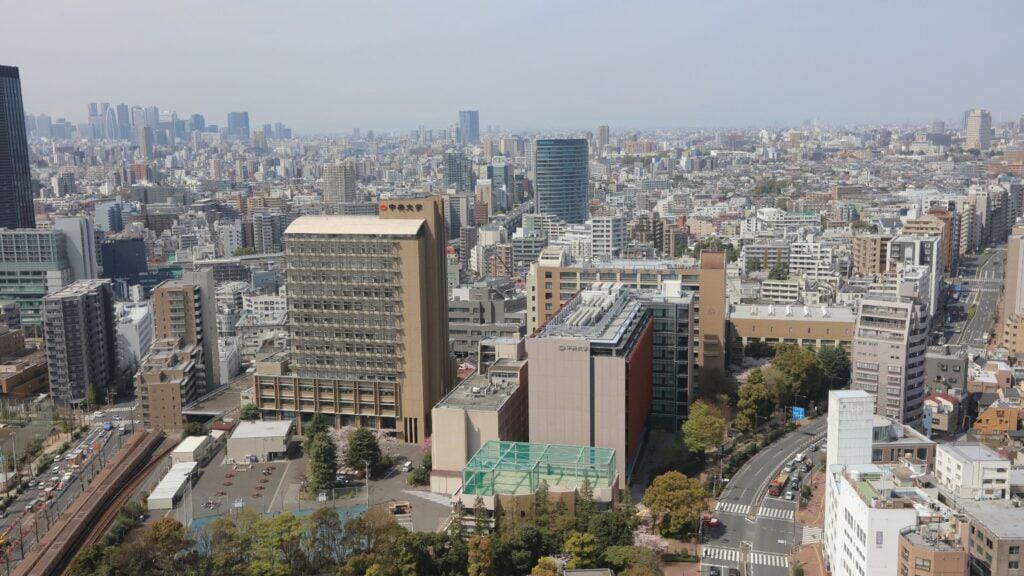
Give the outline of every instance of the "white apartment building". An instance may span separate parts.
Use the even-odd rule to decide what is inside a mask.
[[[874,397],[862,390],[837,390],[830,392],[827,431],[825,515],[824,520],[823,545],[827,567],[833,576],[892,576],[898,573],[900,531],[907,527],[916,526],[920,507],[914,503],[917,494],[896,494],[890,471],[871,464],[874,414]]]
[[[791,277],[800,276],[813,280],[825,280],[834,279],[837,275],[836,266],[832,248],[811,240],[794,242],[790,245],[789,258],[789,273]]]
[[[229,221],[223,220],[214,223],[214,230],[216,241],[217,255],[221,257],[229,257],[244,246],[242,224],[241,220],[236,220]]]
[[[284,294],[274,295],[252,294],[245,294],[243,297],[243,311],[248,312],[253,314],[262,321],[274,320],[287,311],[287,302]]]
[[[1005,499],[1010,497],[1010,462],[984,444],[972,442],[937,444],[935,468],[934,474],[940,485],[955,499],[983,500],[996,499]]]
[[[592,249],[593,255],[599,257],[616,257],[625,246],[626,233],[624,219],[620,216],[599,216],[591,219]]]

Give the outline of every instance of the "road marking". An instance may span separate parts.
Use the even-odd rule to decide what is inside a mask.
[[[802,533],[802,545],[811,544],[822,541],[823,527],[805,526],[804,525]]]
[[[292,463],[290,460],[286,465],[284,471],[283,471],[281,480],[276,489],[267,509],[269,511],[273,510],[273,507],[280,493],[283,486],[287,483],[288,477],[287,473]]]
[[[762,507],[758,512],[758,516],[776,519],[794,520],[794,512],[791,510],[786,510],[775,508]]]
[[[444,506],[451,507],[452,503],[451,496],[444,495],[426,491],[405,489],[403,492],[409,495],[415,496]]]
[[[780,554],[776,554],[763,552],[757,552],[755,551],[750,554],[752,564],[776,567],[787,568],[789,565],[788,556]]]
[[[716,504],[715,510],[727,513],[745,515],[750,511],[750,506],[736,503],[722,502],[721,501]]]
[[[723,548],[703,546],[702,557],[706,558],[738,562],[740,559],[740,551],[737,549]]]

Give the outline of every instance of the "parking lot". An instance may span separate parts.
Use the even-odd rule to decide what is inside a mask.
[[[365,511],[368,495],[371,506],[385,506],[394,501],[408,501],[411,505],[411,516],[402,518],[403,526],[420,531],[435,531],[443,527],[450,513],[449,498],[408,485],[408,473],[398,464],[382,478],[371,480],[369,490],[363,480],[353,479],[346,485],[325,493],[323,502],[317,494],[303,495],[302,488],[309,462],[302,454],[292,459],[246,465],[224,464],[225,451],[221,450],[201,471],[199,479],[182,497],[173,510],[152,511],[151,521],[168,515],[191,527],[203,527],[219,516],[236,512],[241,508],[250,508],[263,514],[275,514],[287,511],[303,515],[323,506],[336,507],[343,519]],[[411,460],[417,465],[423,451],[418,445],[388,444],[386,451],[401,461]]]

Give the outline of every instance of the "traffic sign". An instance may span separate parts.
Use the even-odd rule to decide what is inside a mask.
[[[792,409],[792,420],[802,420],[806,418],[806,414],[805,408],[793,406]]]

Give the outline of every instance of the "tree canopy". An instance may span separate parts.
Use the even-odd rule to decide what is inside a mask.
[[[712,407],[703,401],[698,401],[690,406],[689,414],[687,419],[682,426],[683,440],[687,448],[692,452],[701,454],[709,448],[719,445],[724,441],[726,429],[725,419]]]
[[[349,436],[345,460],[346,466],[357,469],[362,469],[368,465],[371,475],[377,475],[384,471],[385,463],[377,438],[369,428],[359,428]]]
[[[659,533],[665,536],[679,538],[684,537],[694,529],[700,513],[704,510],[707,493],[698,479],[688,477],[677,471],[671,471],[657,477],[644,493],[643,502],[650,510],[656,521]]]

